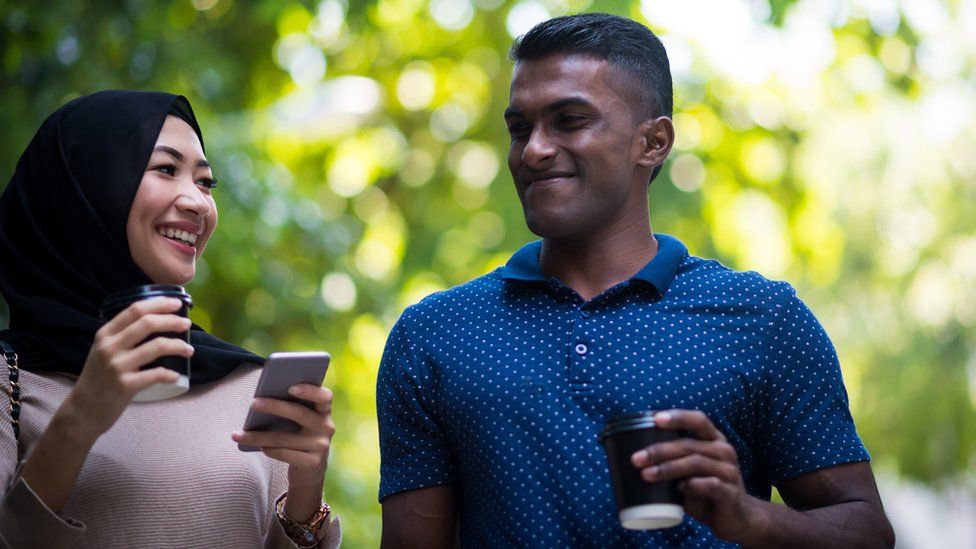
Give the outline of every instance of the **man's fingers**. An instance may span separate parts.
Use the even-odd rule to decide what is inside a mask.
[[[737,453],[732,445],[724,441],[706,441],[690,438],[681,438],[672,441],[657,443],[650,446],[633,454],[631,459],[633,464],[638,467],[645,467],[693,454],[701,454],[717,460],[737,463]]]
[[[725,481],[739,484],[739,472],[737,464],[716,459],[700,454],[692,454],[683,457],[656,464],[641,470],[641,476],[647,481],[658,481],[672,479],[698,477],[716,477]]]
[[[654,415],[654,420],[658,427],[668,429],[682,429],[690,431],[694,437],[703,440],[727,440],[724,436],[703,412],[695,410],[688,410],[673,409],[659,412]]]
[[[733,484],[724,481],[717,477],[701,477],[685,480],[679,486],[680,490],[687,495],[698,497],[715,501],[727,498],[735,497],[737,493]]]

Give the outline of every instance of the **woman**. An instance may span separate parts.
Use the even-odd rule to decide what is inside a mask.
[[[105,91],[71,101],[48,118],[28,146],[0,200],[0,290],[10,309],[10,329],[0,333],[21,372],[0,358],[3,398],[20,404],[8,416],[6,401],[0,431],[0,479],[5,490],[0,507],[0,547],[334,547],[340,543],[339,527],[320,498],[333,429],[329,389],[306,384],[295,386],[295,396],[315,403],[314,410],[278,399],[252,399],[263,359],[191,326],[191,342],[164,337],[147,340],[149,334],[190,330],[190,321],[175,314],[180,302],[162,297],[135,303],[106,323],[98,321],[98,308],[107,294],[142,284],[183,284],[193,279],[196,263],[217,223],[211,167],[205,159],[202,136],[188,102],[183,97],[155,92]],[[170,355],[192,357],[191,389],[176,399],[133,403],[133,395],[152,384],[175,382],[176,373],[161,367],[140,370],[140,366]],[[297,421],[303,428],[295,434],[239,432],[249,406]],[[240,453],[236,443],[262,446],[262,452]],[[19,434],[11,427],[19,411]]]

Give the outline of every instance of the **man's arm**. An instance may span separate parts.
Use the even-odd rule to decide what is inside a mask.
[[[859,462],[835,466],[789,479],[778,486],[780,494],[789,507],[759,502],[771,508],[765,513],[766,523],[757,528],[757,538],[764,540],[754,546],[782,547],[786,545],[816,547],[834,546],[853,547],[893,547],[895,540],[894,532],[884,513],[880,497],[869,462]],[[795,540],[803,540],[800,545]]]
[[[661,428],[689,430],[694,437],[652,445],[634,454],[631,461],[641,470],[644,480],[653,481],[682,478],[680,486],[686,497],[685,509],[688,514],[711,527],[717,536],[740,544],[747,548],[778,547],[893,547],[894,533],[885,515],[870,466],[867,462],[850,463],[827,468],[784,481],[777,487],[788,507],[774,504],[751,496],[745,490],[735,450],[705,415],[700,411],[670,410],[654,417]]]
[[[454,486],[450,485],[413,490],[389,496],[382,501],[382,530],[381,549],[417,548],[450,549],[456,547],[457,517]]]

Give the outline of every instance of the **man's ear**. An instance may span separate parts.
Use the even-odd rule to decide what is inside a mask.
[[[639,125],[638,132],[638,141],[640,148],[637,161],[639,165],[651,169],[664,163],[674,143],[675,135],[672,120],[667,115],[646,120]]]

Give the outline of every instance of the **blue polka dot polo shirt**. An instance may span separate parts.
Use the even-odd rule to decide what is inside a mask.
[[[539,267],[540,241],[523,246],[505,266],[463,285],[430,296],[406,310],[391,332],[379,371],[377,397],[381,458],[380,499],[412,489],[452,484],[458,489],[462,546],[580,547],[723,547],[706,526],[688,517],[677,527],[655,531],[627,531],[619,525],[606,458],[597,437],[609,417],[628,412],[672,408],[703,410],[736,448],[746,488],[754,496],[769,499],[773,483],[822,468],[869,459],[852,421],[836,354],[825,332],[788,283],[770,281],[753,272],[735,272],[714,261],[690,256],[680,240],[658,234],[657,256],[634,276],[586,302],[555,278],[544,276]]]

